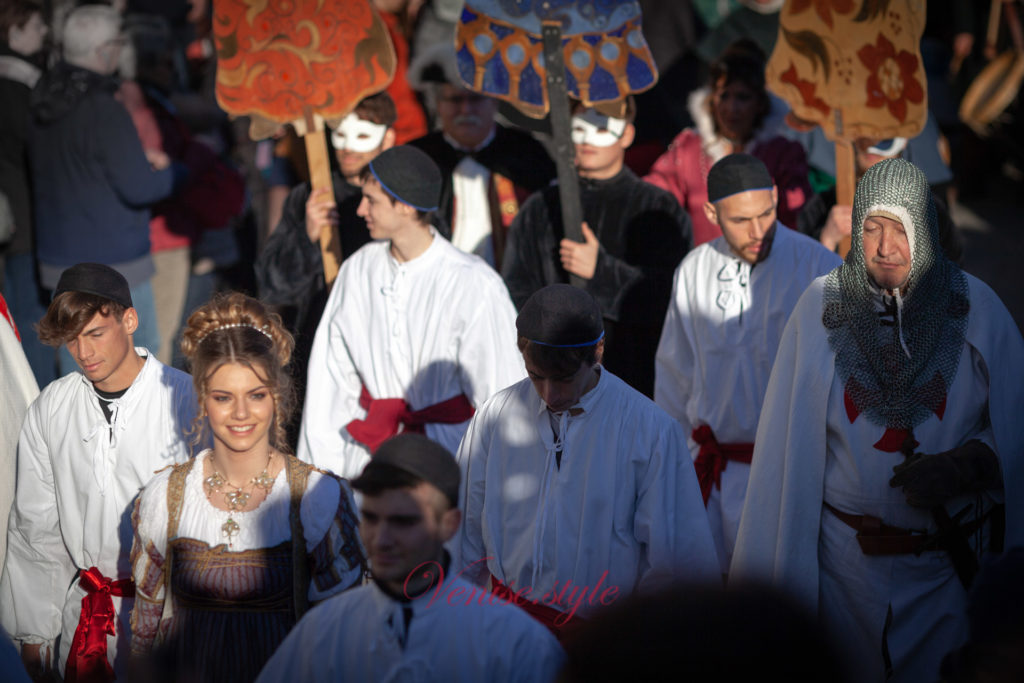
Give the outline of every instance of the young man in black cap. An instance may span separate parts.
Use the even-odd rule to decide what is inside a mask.
[[[583,220],[583,243],[565,238],[557,185],[538,191],[524,205],[511,227],[502,273],[517,308],[542,286],[569,281],[570,273],[584,279],[586,290],[600,302],[607,332],[605,362],[608,367],[634,388],[649,396],[653,395],[654,369],[653,359],[670,294],[672,272],[692,245],[690,219],[671,193],[642,181],[624,163],[625,153],[634,138],[634,103],[631,96],[623,105],[623,112],[615,117],[577,104],[572,120]]]
[[[691,251],[676,270],[673,299],[669,306],[656,358],[655,402],[681,423],[684,433],[690,436],[689,451],[694,460],[723,574],[727,573],[739,523],[761,405],[784,325],[803,291],[815,279],[841,263],[839,257],[810,238],[781,225],[776,219],[777,189],[764,163],[749,154],[732,154],[718,161],[707,174],[709,201],[703,206],[708,219],[720,227],[722,236]]]
[[[20,646],[29,670],[57,666],[66,678],[122,672],[128,651],[118,652],[117,644],[128,636],[133,591],[128,555],[133,541],[128,517],[134,497],[156,470],[189,457],[186,435],[195,418],[196,401],[190,376],[161,364],[148,350],[133,346],[133,335],[139,324],[126,279],[106,265],[86,263],[73,266],[60,275],[55,297],[38,327],[41,340],[52,345],[65,344],[81,370],[50,383],[30,406],[20,435],[15,500],[11,513],[6,564],[0,586],[0,621]]]
[[[333,193],[323,188],[313,193],[309,182],[302,183],[291,190],[285,203],[280,221],[268,238],[254,263],[260,299],[275,306],[295,338],[295,347],[289,367],[299,393],[305,388],[307,365],[315,331],[322,316],[329,293],[325,283],[319,240],[321,226],[327,223],[338,231],[343,259],[349,257],[370,240],[365,221],[357,212],[361,197],[361,173],[372,159],[395,144],[395,104],[385,91],[363,99],[329,135],[340,172],[331,172]],[[301,413],[301,404],[293,414],[296,420]]]
[[[427,155],[414,147],[400,146],[381,153],[366,168],[359,211],[374,241],[343,262],[316,334],[310,358],[306,398],[298,451],[298,457],[347,477],[356,476],[380,443],[400,430],[424,432],[450,450],[457,448],[473,410],[498,390],[524,377],[524,369],[513,342],[514,310],[501,278],[478,257],[461,253],[431,227],[428,214],[436,209],[441,185],[440,172]]]
[[[460,473],[452,455],[440,445],[420,435],[403,434],[386,441],[351,486],[362,494],[360,534],[370,559],[373,583],[337,596],[307,614],[278,649],[257,680],[264,683],[278,681],[395,680],[414,673],[426,680],[474,683],[478,681],[553,681],[565,657],[554,638],[525,614],[456,575],[443,544],[455,535],[462,517],[457,507]]]
[[[484,586],[490,578],[499,592],[518,594],[524,609],[558,630],[571,621],[638,589],[648,589],[673,580],[720,580],[715,552],[694,472],[686,453],[685,436],[675,420],[599,364],[605,347],[601,311],[596,301],[583,290],[562,284],[542,288],[525,303],[517,320],[518,342],[530,377],[496,394],[474,417],[457,454],[465,484],[461,507],[466,521],[453,546],[455,564],[470,579]]]

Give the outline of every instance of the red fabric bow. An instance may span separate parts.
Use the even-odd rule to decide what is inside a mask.
[[[456,424],[466,421],[474,415],[475,409],[466,396],[462,394],[420,410],[412,411],[404,400],[399,398],[385,399],[373,399],[363,385],[358,405],[368,412],[363,420],[353,420],[345,426],[352,437],[369,448],[372,455],[384,441],[398,433],[400,428],[404,431],[423,434],[426,423]]]
[[[111,596],[132,597],[135,592],[133,579],[113,581],[103,576],[96,566],[80,573],[79,585],[87,592],[83,598],[80,619],[74,635],[66,666],[65,681],[69,683],[103,683],[114,680],[115,676],[107,657],[107,636],[116,634],[116,617]]]
[[[699,452],[694,464],[704,503],[707,507],[712,485],[721,490],[721,473],[726,467],[728,461],[732,460],[748,464],[752,461],[754,443],[735,443],[719,444],[711,428],[707,425],[702,425],[693,430],[692,435],[693,440],[700,446]]]

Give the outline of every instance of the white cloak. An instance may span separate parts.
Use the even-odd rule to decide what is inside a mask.
[[[358,475],[369,460],[369,450],[351,437],[345,428],[349,421],[366,417],[358,402],[363,384],[374,399],[403,398],[416,411],[464,393],[477,409],[490,395],[525,376],[525,368],[516,344],[515,311],[503,281],[497,273],[478,257],[462,253],[437,234],[423,255],[401,264],[390,255],[390,241],[370,242],[343,262],[316,333],[310,357],[306,396],[297,457],[350,479]],[[455,453],[469,421],[458,424],[427,424],[426,435]]]
[[[555,465],[556,440],[546,406],[527,378],[494,396],[474,417],[458,453],[463,482],[462,497],[463,525],[452,543],[453,566],[479,585],[485,585],[490,573],[514,591],[531,591],[523,596],[559,610],[584,616],[601,605],[594,593],[613,586],[619,599],[638,589],[656,589],[673,580],[720,581],[719,568],[700,492],[680,425],[648,399],[603,368],[598,383],[577,405],[583,412],[574,417],[564,412],[561,467]],[[591,591],[585,604],[570,604],[583,591]],[[552,595],[563,598],[553,605]]]
[[[137,494],[159,469],[184,460],[190,455],[185,432],[191,428],[197,405],[190,376],[160,363],[145,349],[137,346],[135,351],[147,359],[127,393],[110,403],[113,415],[108,425],[91,382],[78,371],[50,383],[29,408],[18,445],[18,476],[8,535],[8,558],[0,585],[2,625],[16,641],[52,648],[59,637],[58,665],[62,674],[78,622],[84,590],[78,586],[77,572],[94,567],[111,580],[131,578],[130,553],[132,543],[131,508]],[[108,636],[108,658],[120,676],[126,657],[116,657],[121,645],[126,655],[132,599],[112,598],[119,619],[116,636]]]
[[[14,497],[15,485],[17,441],[29,404],[40,394],[36,381],[11,322],[0,314],[0,403],[0,573],[3,569],[6,552],[6,533],[9,514]],[[0,602],[8,599],[0,593]],[[1,295],[0,304],[4,304]]]
[[[786,322],[803,291],[816,278],[843,263],[839,257],[814,240],[778,224],[769,257],[752,267],[732,251],[723,236],[692,250],[676,269],[673,290],[656,357],[655,402],[678,421],[688,439],[691,457],[696,460],[700,448],[689,436],[700,425],[709,425],[720,443],[753,443],[771,369]],[[721,489],[713,487],[707,505],[709,521],[723,573],[727,573],[739,524],[750,465],[729,461],[721,477]]]
[[[800,300],[783,335],[759,424],[747,498],[731,569],[731,578],[768,580],[795,595],[837,633],[856,661],[858,680],[881,680],[884,674],[883,642],[893,666],[893,680],[936,680],[940,659],[966,637],[965,593],[946,554],[936,550],[919,555],[865,556],[857,543],[854,531],[822,508],[823,499],[846,513],[877,515],[885,524],[935,532],[930,512],[909,507],[902,491],[888,486],[893,466],[902,461],[902,455],[872,448],[885,430],[861,415],[851,423],[843,403],[843,387],[834,370],[834,358],[822,320],[823,278],[817,279]],[[935,414],[913,429],[920,453],[940,453],[975,438],[992,445],[1002,466],[1006,507],[1006,547],[1024,544],[1024,430],[1019,429],[1020,409],[1024,402],[1024,341],[1004,306],[986,284],[967,274],[970,303],[966,340],[941,421]],[[988,496],[959,496],[945,504],[951,514],[971,503],[989,504]]]
[[[564,663],[564,653],[550,632],[518,608],[500,602],[480,588],[454,576],[447,576],[441,586],[406,604],[393,599],[372,583],[336,596],[307,613],[276,651],[257,679],[258,683],[273,683],[279,681],[378,681],[475,683],[479,681],[537,683],[553,681]],[[412,605],[413,613],[406,632],[402,604]]]

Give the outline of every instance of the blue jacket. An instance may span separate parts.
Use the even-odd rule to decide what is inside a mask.
[[[32,118],[29,134],[29,157],[35,194],[36,248],[40,263],[62,267],[81,262],[95,262],[113,265],[140,259],[150,252],[149,227],[149,206],[172,192],[173,174],[170,168],[158,172],[151,169],[128,111],[113,97],[119,85],[115,79],[61,62],[40,80],[31,94]]]

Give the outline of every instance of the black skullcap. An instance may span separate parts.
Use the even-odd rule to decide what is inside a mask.
[[[54,293],[54,297],[66,292],[81,292],[104,297],[126,308],[132,308],[133,304],[128,283],[122,275],[111,267],[102,264],[92,263],[79,263],[63,271],[61,275]]]
[[[442,183],[440,171],[435,163],[426,153],[415,147],[404,145],[385,150],[369,163],[370,170],[385,192],[396,199],[421,211],[435,211],[438,207]]]
[[[516,325],[518,334],[534,343],[559,348],[576,348],[594,345],[604,337],[604,331],[601,310],[596,300],[584,290],[567,284],[553,284],[538,290],[524,304],[517,318]]]
[[[351,484],[358,490],[364,480],[372,479],[376,468],[388,467],[400,470],[434,486],[444,494],[453,507],[457,507],[460,482],[460,470],[452,454],[443,446],[422,435],[413,433],[404,433],[387,439],[373,455],[361,474]]]
[[[750,154],[738,153],[726,156],[713,165],[708,174],[707,183],[709,201],[713,203],[732,195],[751,190],[771,190],[774,182],[763,162]]]

